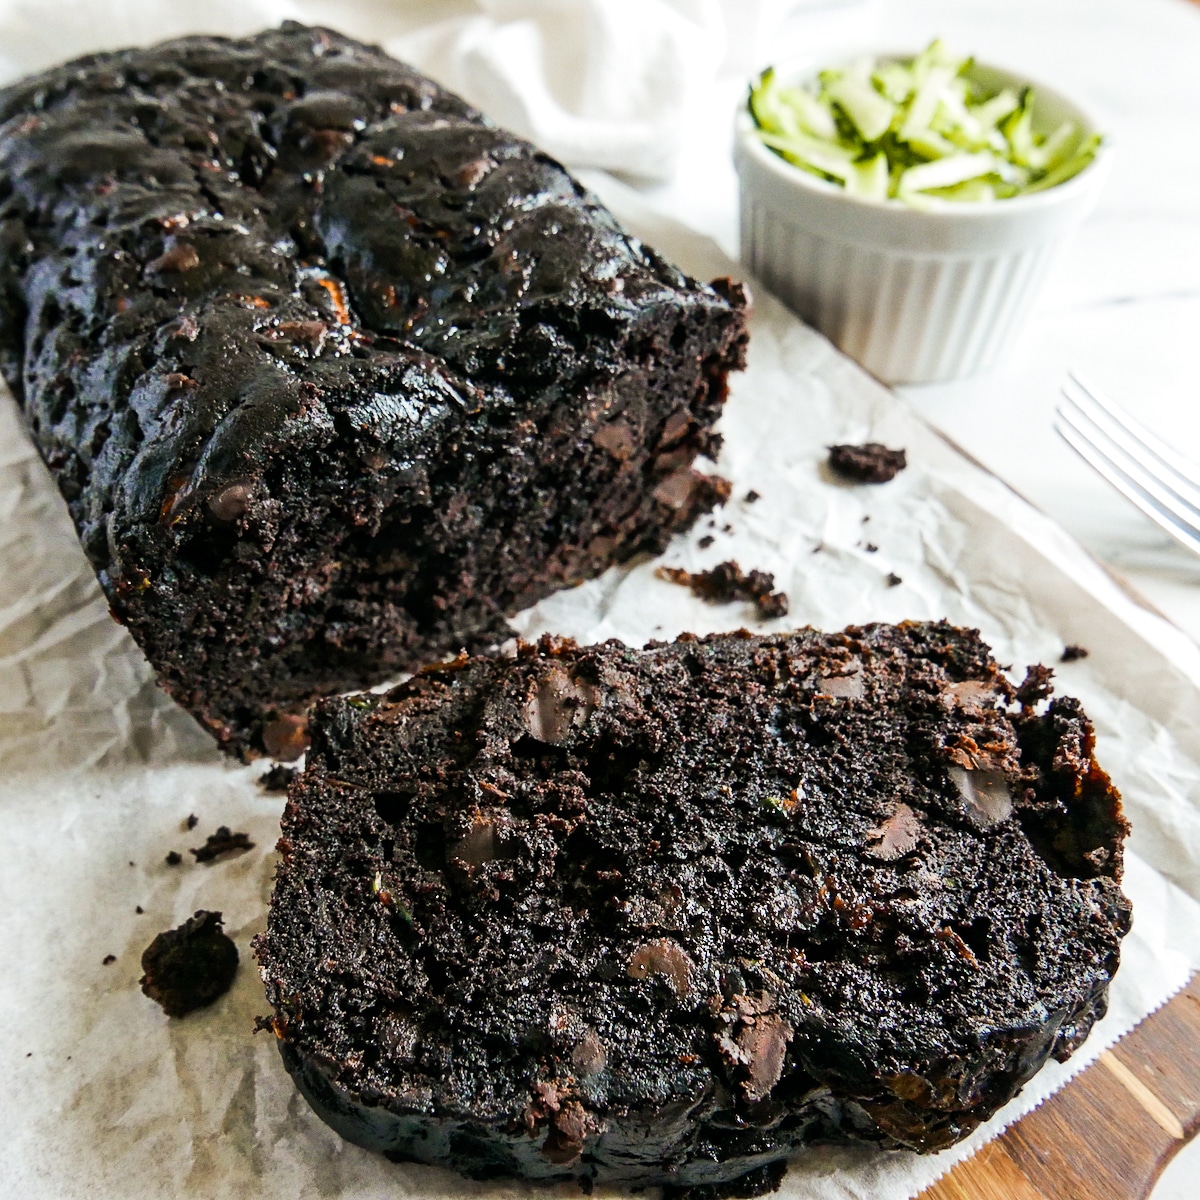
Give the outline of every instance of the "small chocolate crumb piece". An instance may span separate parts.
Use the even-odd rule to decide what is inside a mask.
[[[167,866],[179,866],[183,861],[182,856],[179,852],[172,850],[166,856],[165,861]]]
[[[889,572],[886,578],[887,585],[889,588],[898,586],[903,582],[902,577],[893,572]]]
[[[1078,644],[1069,644],[1065,646],[1060,658],[1060,662],[1067,663],[1088,657],[1089,653],[1088,649]]]
[[[869,542],[864,545],[865,552],[875,554],[878,550],[878,546],[873,543]]]
[[[102,961],[102,965],[110,965],[116,961],[116,956],[112,954],[109,954],[104,957]]]
[[[1028,667],[1026,677],[1016,690],[1015,697],[1023,708],[1031,708],[1040,701],[1048,698],[1053,692],[1052,678],[1054,673],[1052,669],[1040,664],[1035,664]]]
[[[185,822],[185,826],[187,830],[191,830],[195,828],[198,823],[199,819],[195,814],[189,814]]]
[[[199,910],[179,928],[159,933],[142,954],[141,963],[144,973],[140,981],[144,994],[159,1003],[168,1016],[181,1017],[194,1010],[211,1004],[228,990],[235,976],[238,964],[238,951],[232,940],[222,932],[222,913]]]
[[[702,549],[706,549],[714,543],[715,539],[712,535],[705,535],[699,539],[698,546]]]
[[[135,906],[135,913],[139,915],[144,915],[144,910],[142,906],[138,905],[139,906]]]
[[[297,769],[280,764],[276,764],[259,777],[257,781],[259,786],[269,793],[286,793],[297,773]]]
[[[867,443],[860,445],[833,445],[829,447],[829,465],[837,474],[857,482],[868,483],[881,483],[889,481],[907,466],[906,453],[903,449],[893,450],[878,443]]]
[[[190,852],[195,856],[197,863],[206,863],[236,852],[247,851],[255,847],[245,832],[232,832],[228,826],[221,825],[215,833],[209,836],[201,848],[191,848]]]
[[[746,503],[755,503],[761,498],[760,494],[755,490],[751,489],[744,498]]]
[[[774,575],[756,569],[745,573],[735,561],[726,561],[707,571],[691,573],[679,568],[661,567],[655,573],[662,579],[690,588],[694,594],[711,603],[731,603],[737,600],[749,600],[755,604],[760,619],[769,620],[786,615],[788,611],[788,598],[786,593],[774,591]]]

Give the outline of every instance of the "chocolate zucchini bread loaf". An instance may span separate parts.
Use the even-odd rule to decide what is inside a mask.
[[[634,239],[555,162],[383,52],[326,31],[293,24],[241,41],[202,37],[81,59],[0,91],[0,366],[60,487],[116,617],[128,625],[168,691],[231,749],[299,750],[299,710],[312,695],[363,686],[448,653],[504,638],[504,614],[665,540],[722,496],[722,483],[690,469],[695,455],[713,452],[728,371],[743,365],[746,303],[737,284],[698,285]]]
[[[1044,668],[1013,689],[974,632],[936,623],[767,636],[723,635],[634,649],[545,641],[510,658],[466,657],[420,674],[387,695],[332,699],[318,705],[308,765],[289,795],[268,927],[255,946],[286,1065],[319,1114],[348,1139],[395,1157],[447,1165],[473,1176],[514,1175],[695,1187],[748,1176],[757,1184],[804,1144],[832,1138],[933,1152],[962,1138],[1015,1094],[1049,1057],[1067,1058],[1102,1014],[1131,911],[1118,886],[1126,827],[1117,793],[1094,759],[1092,727],[1074,699],[1051,700]]]

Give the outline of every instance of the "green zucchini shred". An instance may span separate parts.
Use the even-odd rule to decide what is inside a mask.
[[[1103,139],[1097,134],[1086,135],[1076,122],[1067,119],[1046,135],[1036,131],[1034,89],[988,91],[969,77],[975,59],[954,54],[938,38],[908,62],[862,60],[820,72],[815,87],[781,86],[774,68],[766,68],[750,87],[748,108],[764,144],[794,166],[845,188],[851,194],[873,201],[897,200],[925,210],[965,203],[991,203],[1052,188],[1075,176],[1093,161]]]

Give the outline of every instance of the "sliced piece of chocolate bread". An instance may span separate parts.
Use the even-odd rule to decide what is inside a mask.
[[[202,37],[85,58],[0,91],[0,366],[56,479],[115,615],[128,626],[168,691],[231,749],[294,756],[304,745],[298,713],[312,696],[370,685],[435,658],[507,637],[504,615],[640,551],[653,551],[722,496],[722,483],[690,469],[696,454],[713,452],[728,372],[743,364],[745,299],[737,284],[699,285],[635,240],[559,165],[383,51],[293,23],[243,40]]]
[[[545,639],[510,658],[469,657],[426,671],[387,695],[334,699],[318,705],[308,767],[291,789],[268,928],[255,945],[286,1065],[318,1113],[347,1138],[397,1158],[447,1165],[465,1173],[697,1186],[759,1173],[811,1141],[847,1139],[933,1152],[961,1139],[1015,1094],[1049,1057],[1067,1058],[1102,1013],[1131,910],[1118,885],[1126,827],[1117,793],[1094,759],[1092,728],[1074,699],[1044,701],[1047,671],[1013,689],[975,632],[936,623],[756,637],[739,633],[629,649],[615,642],[589,647]]]

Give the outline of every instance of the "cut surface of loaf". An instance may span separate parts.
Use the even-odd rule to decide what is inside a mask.
[[[699,285],[635,240],[561,166],[399,61],[329,31],[291,24],[242,40],[201,37],[85,58],[0,91],[0,367],[55,478],[113,610],[142,647],[165,688],[229,749],[293,756],[303,747],[302,709],[311,696],[371,685],[443,655],[504,639],[504,615],[638,552],[655,550],[725,494],[722,482],[691,469],[697,454],[714,455],[727,374],[744,361],[745,298],[738,284]]]
[[[546,639],[509,657],[467,657],[426,671],[387,694],[332,699],[317,706],[309,763],[290,790],[268,927],[255,945],[285,1063],[318,1113],[346,1138],[394,1157],[444,1165],[468,1174],[697,1187],[761,1174],[810,1142],[847,1140],[932,1152],[958,1141],[1012,1097],[1049,1057],[1067,1058],[1102,1014],[1131,910],[1119,887],[1125,823],[1116,791],[1093,757],[1093,730],[1075,699],[1051,698],[1044,668],[1014,689],[975,632],[937,623],[765,636],[717,635],[636,649]]]

